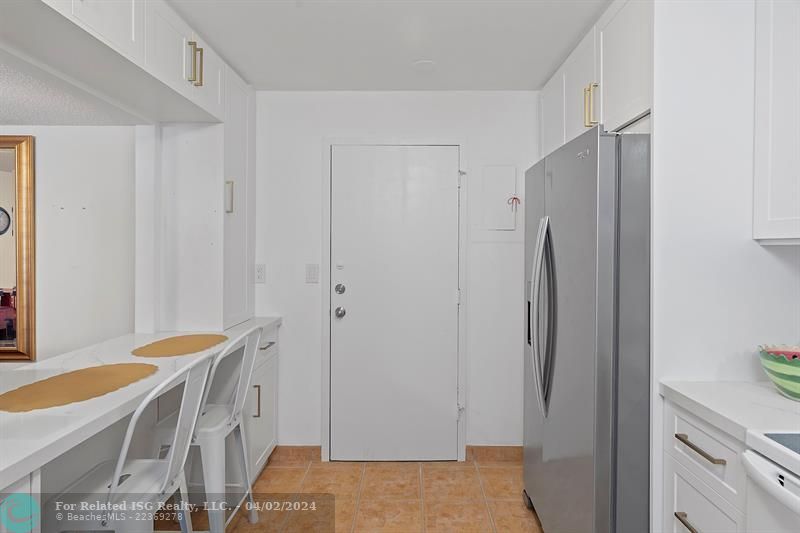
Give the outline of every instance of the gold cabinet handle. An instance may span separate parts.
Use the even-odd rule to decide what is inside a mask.
[[[727,465],[726,459],[716,458],[689,440],[688,434],[676,433],[674,437],[706,460],[711,463],[717,465]]]
[[[583,115],[584,119],[584,127],[591,127],[590,114],[589,116],[590,108],[590,102],[589,104],[590,96],[590,87],[588,86],[583,88],[584,98],[584,111]]]
[[[255,418],[260,418],[261,416],[261,385],[256,385],[252,386],[256,389],[257,395],[257,411],[255,415],[252,416]]]
[[[588,113],[589,119],[588,121],[590,126],[598,124],[598,120],[595,119],[595,90],[600,84],[592,82],[588,87],[589,99],[589,108]]]
[[[674,515],[681,523],[690,533],[699,533],[697,529],[689,522],[687,513],[683,512],[675,512]]]
[[[195,86],[199,87],[203,86],[204,82],[204,50],[202,47],[198,47],[196,50],[199,57],[199,78],[194,83]]]
[[[197,41],[189,41],[187,43],[191,50],[191,73],[187,81],[192,82],[196,82],[197,78],[197,66],[196,62],[197,50]]]

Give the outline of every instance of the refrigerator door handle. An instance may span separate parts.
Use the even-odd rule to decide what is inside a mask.
[[[542,373],[543,397],[545,413],[549,412],[550,395],[554,370],[557,333],[558,302],[557,295],[557,285],[555,260],[552,231],[548,216],[546,231],[544,235],[545,243],[544,247],[543,268],[547,269],[548,282],[547,291],[548,316],[547,321],[547,331],[545,340],[545,358]]]
[[[540,351],[541,343],[539,324],[540,320],[539,313],[541,294],[541,281],[543,266],[545,241],[549,226],[549,217],[545,216],[540,221],[534,256],[530,299],[531,303],[531,311],[529,315],[529,326],[532,334],[531,351],[531,360],[538,403],[542,415],[546,417],[546,409]]]

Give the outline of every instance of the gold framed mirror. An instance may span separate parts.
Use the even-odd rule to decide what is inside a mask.
[[[35,360],[35,244],[34,167],[33,136],[8,136],[0,135],[0,361]]]

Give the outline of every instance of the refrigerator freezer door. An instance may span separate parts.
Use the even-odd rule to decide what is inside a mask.
[[[529,476],[530,488],[528,492],[544,529],[547,533],[594,532],[595,470],[595,369],[596,316],[598,166],[599,132],[594,129],[556,151],[546,159],[545,197],[547,214],[550,218],[554,267],[559,289],[557,294],[558,322],[556,349],[549,363],[551,375],[548,414],[542,423],[540,458],[532,463]]]
[[[535,374],[533,345],[534,329],[539,326],[532,321],[538,314],[532,307],[533,273],[535,269],[538,230],[545,215],[545,162],[543,159],[525,173],[525,262],[526,282],[525,286],[526,314],[526,328],[524,358],[524,472],[526,491],[530,497],[533,486],[533,474],[541,460],[541,440],[544,417],[540,402],[540,392]]]

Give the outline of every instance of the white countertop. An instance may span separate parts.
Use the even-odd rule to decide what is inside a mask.
[[[763,436],[764,433],[800,433],[800,403],[781,396],[771,383],[766,382],[661,382],[660,392],[663,397],[692,413],[776,462],[800,475],[800,454],[796,454]]]
[[[98,365],[128,362],[145,362],[159,366],[155,374],[116,391],[92,399],[63,406],[22,413],[0,412],[0,491],[11,484],[133,412],[145,396],[164,379],[202,354],[217,353],[225,347],[224,343],[198,354],[174,357],[142,359],[131,354],[133,349],[157,340],[188,332],[161,332],[154,334],[130,334],[58,356],[6,370],[0,366],[0,393],[64,372]],[[231,340],[254,325],[263,325],[265,330],[280,326],[281,318],[253,318],[224,332]]]

